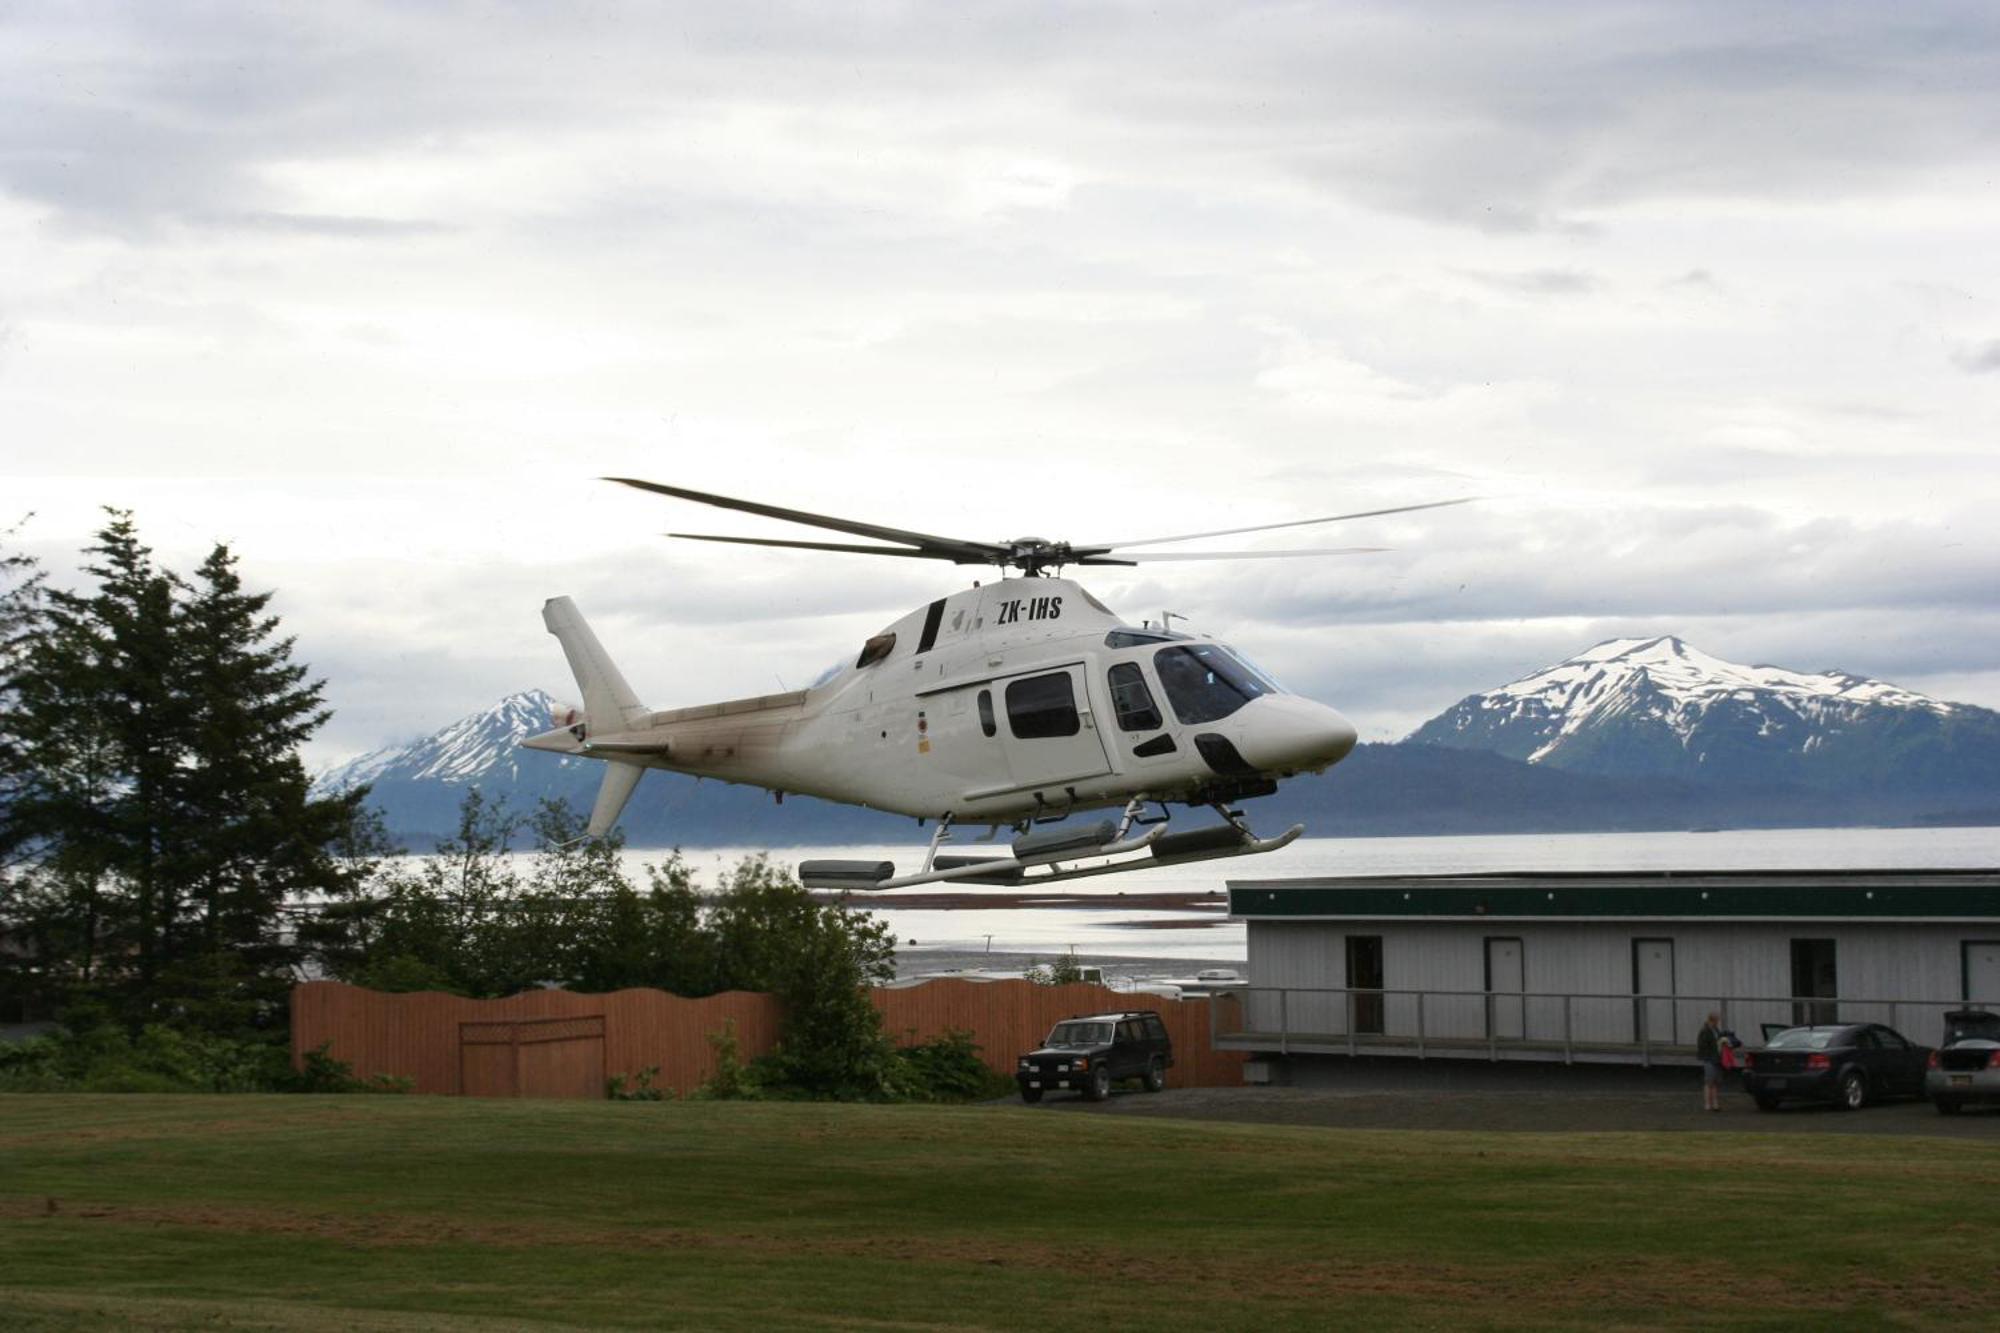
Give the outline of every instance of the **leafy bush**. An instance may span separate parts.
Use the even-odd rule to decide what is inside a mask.
[[[728,1019],[720,1031],[707,1034],[706,1040],[716,1056],[717,1066],[715,1074],[697,1088],[693,1096],[707,1100],[747,1100],[762,1097],[763,1089],[756,1070],[742,1061],[734,1022]]]
[[[610,1076],[607,1082],[607,1096],[610,1100],[627,1101],[660,1101],[670,1095],[672,1090],[655,1087],[653,1081],[659,1073],[659,1065],[645,1066],[634,1076],[619,1074]]]
[[[903,1067],[903,1099],[936,1102],[962,1102],[1004,1096],[1015,1088],[1012,1080],[988,1068],[979,1055],[980,1048],[971,1031],[952,1028],[930,1041],[900,1048],[896,1053]]]
[[[414,1081],[382,1074],[357,1079],[348,1063],[332,1058],[326,1044],[306,1054],[300,1069],[293,1070],[286,1047],[270,1042],[239,1040],[160,1025],[148,1025],[134,1037],[113,1026],[96,1026],[12,1044],[0,1043],[0,1092],[165,1093],[286,1093],[410,1092]]]
[[[142,1028],[135,1037],[113,1026],[97,1026],[79,1031],[65,1030],[53,1036],[0,1048],[0,1090],[122,1093],[258,1092],[280,1089],[293,1077],[286,1048],[275,1043],[227,1038],[155,1024]]]
[[[989,1069],[979,1057],[980,1048],[968,1030],[950,1029],[932,1040],[897,1048],[881,1036],[878,1056],[847,1069],[848,1080],[832,1087],[809,1083],[801,1075],[802,1068],[817,1073],[816,1067],[798,1059],[785,1045],[743,1067],[736,1058],[733,1032],[724,1043],[714,1034],[709,1039],[723,1059],[718,1074],[702,1091],[705,1096],[787,1100],[830,1099],[878,1102],[963,1102],[1003,1096],[1013,1090],[1012,1080]]]
[[[330,1055],[331,1040],[305,1053],[300,1068],[293,1072],[287,1091],[307,1094],[322,1093],[346,1093],[360,1090],[360,1081],[354,1077],[351,1065]]]
[[[22,1041],[0,1044],[0,1092],[37,1092],[66,1090],[63,1077],[57,1067],[60,1048],[57,1042],[47,1037],[37,1037]]]
[[[312,1094],[377,1093],[406,1094],[414,1091],[414,1079],[377,1072],[365,1078],[356,1077],[350,1063],[331,1056],[329,1041],[306,1053],[298,1070],[287,1069],[270,1090],[289,1093]]]

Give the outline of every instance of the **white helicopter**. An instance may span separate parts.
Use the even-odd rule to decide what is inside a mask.
[[[1030,537],[995,543],[956,539],[846,520],[630,478],[606,478],[649,492],[873,539],[869,544],[672,533],[693,540],[938,560],[1019,570],[1019,576],[941,596],[867,639],[853,660],[806,689],[657,712],[641,703],[568,597],[553,598],[542,609],[583,694],[583,708],[559,710],[555,728],[521,742],[530,748],[606,761],[607,768],[587,829],[595,837],[612,828],[648,767],[816,797],[908,815],[935,825],[920,870],[899,876],[892,862],[819,860],[800,863],[799,878],[808,888],[889,889],[939,881],[1020,884],[1276,850],[1301,836],[1303,825],[1260,839],[1230,803],[1275,791],[1281,779],[1330,767],[1353,749],[1357,731],[1337,710],[1287,692],[1237,652],[1211,637],[1125,622],[1079,584],[1058,575],[1063,566],[1135,565],[1143,561],[1349,554],[1381,547],[1138,554],[1129,548],[1466,504],[1462,499],[1171,537],[1075,544]],[[1008,853],[958,857],[941,852],[958,830],[982,825],[993,843],[1004,826],[1014,831]],[[1170,804],[1211,805],[1222,824],[1176,834],[1167,832]],[[1038,831],[1079,811],[1120,807],[1121,817]]]

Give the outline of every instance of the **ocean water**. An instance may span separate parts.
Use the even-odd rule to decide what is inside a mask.
[[[1987,828],[1742,830],[1712,832],[1604,833],[1329,839],[1304,838],[1274,853],[1141,870],[1050,885],[1051,893],[1088,900],[1072,907],[981,907],[981,890],[966,886],[964,907],[898,906],[898,899],[934,894],[941,886],[859,895],[855,901],[881,914],[898,937],[907,968],[914,954],[962,964],[974,955],[1046,958],[1069,952],[1091,959],[1145,959],[1170,972],[1172,963],[1241,963],[1246,957],[1245,928],[1217,912],[1122,907],[1119,897],[1159,891],[1199,892],[1225,889],[1230,880],[1319,876],[1557,870],[1561,871],[2000,867],[2000,828]],[[921,863],[923,843],[898,846],[790,848],[772,854],[780,866],[820,858],[890,860],[906,873]],[[706,882],[756,849],[703,847],[683,853]],[[663,858],[659,851],[627,851],[630,870]],[[957,843],[952,850],[977,849],[978,844]],[[1013,886],[987,895],[1019,894]]]

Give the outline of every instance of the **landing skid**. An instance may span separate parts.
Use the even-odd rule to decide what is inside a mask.
[[[950,819],[940,820],[919,872],[898,876],[891,861],[810,860],[799,864],[799,878],[805,888],[877,891],[948,881],[1000,887],[1035,886],[1062,880],[1122,873],[1146,868],[1265,853],[1285,847],[1304,833],[1304,825],[1296,824],[1274,838],[1259,838],[1248,828],[1239,812],[1217,805],[1225,823],[1176,835],[1167,833],[1164,818],[1142,819],[1144,803],[1135,799],[1119,821],[1105,820],[1075,829],[1029,832],[1013,840],[1009,854],[982,856],[939,855],[939,849],[950,840]],[[1138,824],[1150,824],[1143,834],[1133,833]]]

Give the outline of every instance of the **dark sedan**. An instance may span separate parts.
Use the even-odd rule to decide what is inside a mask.
[[[1772,1034],[1763,1048],[1746,1052],[1743,1085],[1760,1110],[1773,1110],[1789,1099],[1829,1102],[1843,1109],[1854,1110],[1870,1101],[1900,1096],[1922,1098],[1930,1048],[1913,1044],[1891,1028],[1878,1024],[1798,1026]]]

